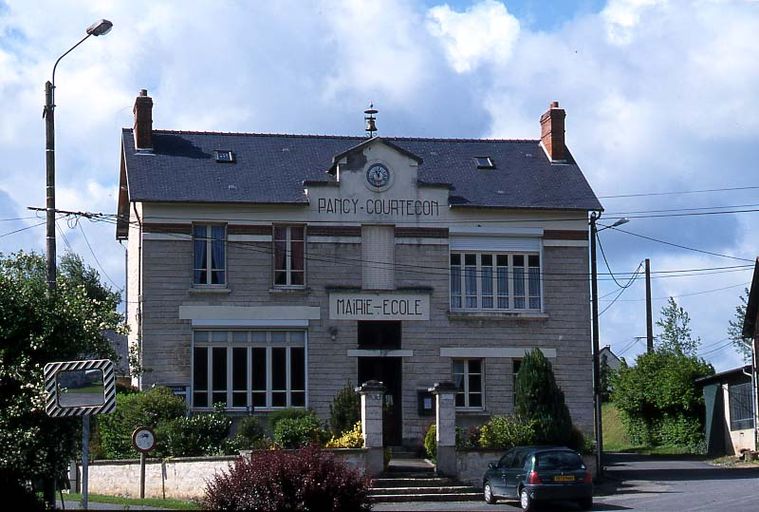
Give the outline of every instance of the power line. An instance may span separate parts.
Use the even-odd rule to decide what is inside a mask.
[[[82,227],[81,223],[76,222],[85,242],[96,263],[98,267],[119,292],[123,292],[123,287],[119,287],[106,271],[103,267],[92,248],[89,242],[85,232]]]
[[[636,233],[625,230],[618,227],[604,226],[629,235],[667,245],[677,247],[682,249],[700,253],[715,256],[731,259],[742,261],[755,261],[751,259],[718,253],[690,247],[675,243]]]
[[[724,287],[683,294],[658,297],[653,298],[652,300],[667,300],[671,297],[672,298],[676,298],[694,296],[721,291],[738,287],[743,286],[748,286],[751,282],[744,282],[746,283],[741,283]],[[619,302],[641,302],[647,299],[624,299]],[[618,291],[614,290],[607,294],[600,297],[599,300],[603,300],[607,296],[617,292]]]
[[[642,264],[640,262],[636,270],[636,273],[631,276],[628,282],[625,286],[621,286],[619,292],[615,298],[599,313],[599,317],[605,313],[608,309],[612,307],[619,298],[630,286],[637,277],[639,275]],[[618,287],[620,285],[617,283]]]
[[[634,197],[657,196],[672,195],[691,194],[713,192],[735,191],[742,190],[752,190],[759,189],[759,186],[746,186],[744,187],[735,187],[723,188],[707,189],[684,191],[658,192],[635,193],[629,194],[598,196],[601,199],[629,198]]]
[[[35,224],[27,226],[8,232],[1,234],[0,233],[0,238],[2,238],[36,227],[46,224],[46,221],[42,221],[42,222]]]

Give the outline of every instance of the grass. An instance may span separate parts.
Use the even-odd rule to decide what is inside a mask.
[[[140,505],[149,507],[186,510],[199,510],[202,508],[197,502],[174,499],[148,498],[144,499],[127,498],[118,496],[101,495],[97,494],[89,494],[89,502],[94,503],[103,503],[130,506]],[[81,493],[64,493],[64,500],[81,502]]]
[[[602,409],[603,445],[605,451],[626,451],[635,448],[627,435],[621,420],[619,412],[615,406],[611,403],[603,403]]]

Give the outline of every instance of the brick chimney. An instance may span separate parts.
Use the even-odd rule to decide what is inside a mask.
[[[541,143],[549,158],[553,162],[561,162],[566,160],[565,131],[565,121],[566,113],[564,109],[560,108],[558,101],[553,101],[547,111],[540,117],[541,131]]]
[[[136,99],[133,110],[134,116],[134,129],[133,131],[136,149],[153,149],[152,134],[152,111],[153,103],[152,98],[147,95],[147,89],[142,89]]]

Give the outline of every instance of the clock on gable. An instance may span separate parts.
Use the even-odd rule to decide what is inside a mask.
[[[366,172],[366,179],[368,184],[374,189],[380,189],[385,188],[389,185],[391,176],[390,171],[386,166],[380,163],[370,165]]]

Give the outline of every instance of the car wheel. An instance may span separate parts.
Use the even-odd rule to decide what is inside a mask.
[[[535,504],[534,500],[530,497],[528,492],[526,488],[522,488],[520,492],[520,503],[521,507],[524,512],[531,512],[535,510]]]
[[[497,500],[492,491],[492,488],[490,482],[486,482],[484,485],[484,498],[486,503],[490,504],[494,504],[498,501]]]
[[[585,498],[578,500],[578,504],[581,510],[591,510],[593,506],[593,498],[591,497],[587,497],[589,498]]]

